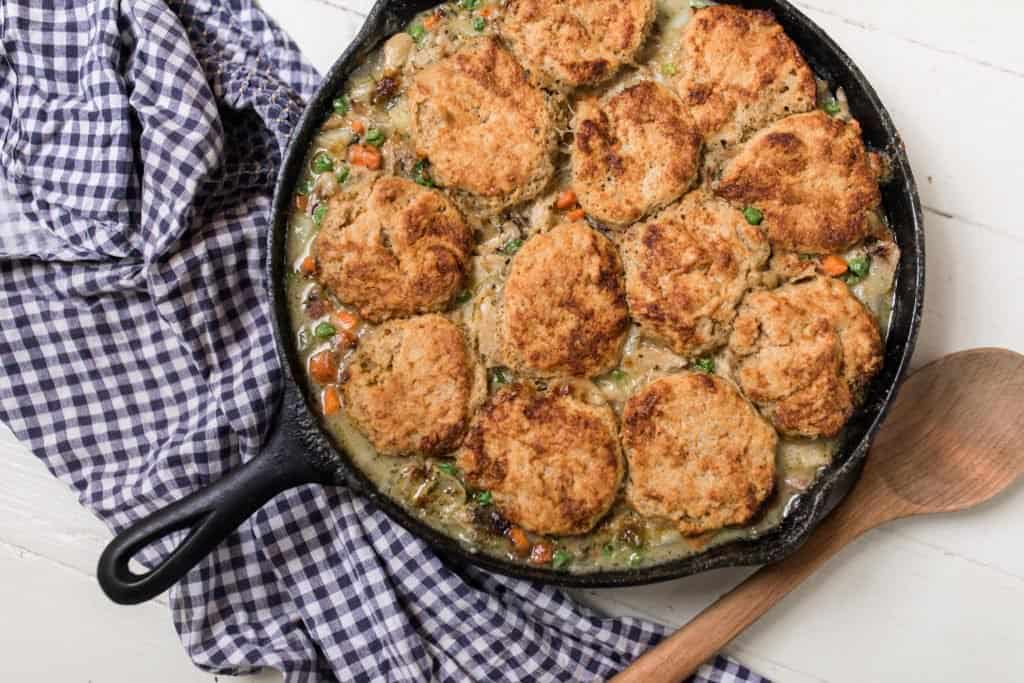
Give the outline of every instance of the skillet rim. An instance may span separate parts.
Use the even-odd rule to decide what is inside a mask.
[[[331,106],[331,101],[357,63],[419,11],[441,3],[430,0],[377,0],[354,39],[332,66],[304,110],[292,134],[275,184],[267,256],[267,274],[276,349],[282,366],[290,402],[302,403],[297,420],[307,458],[323,471],[328,481],[343,482],[369,499],[388,516],[456,565],[472,564],[497,573],[548,584],[582,588],[628,587],[675,579],[718,568],[756,565],[780,560],[795,551],[856,482],[872,441],[907,373],[919,331],[924,299],[925,268],[923,216],[916,184],[903,141],[891,117],[868,80],[846,53],[815,23],[785,0],[750,0],[727,3],[771,11],[808,60],[816,74],[846,89],[853,116],[864,126],[864,138],[885,150],[892,161],[893,180],[883,188],[883,207],[897,236],[901,258],[894,285],[894,303],[883,367],[867,390],[867,398],[847,424],[836,455],[808,490],[792,500],[779,524],[758,537],[731,541],[691,555],[636,569],[616,569],[577,574],[520,564],[470,550],[414,516],[376,488],[321,425],[311,399],[296,379],[302,371],[290,326],[284,283],[286,271],[286,236],[294,189],[309,145]]]

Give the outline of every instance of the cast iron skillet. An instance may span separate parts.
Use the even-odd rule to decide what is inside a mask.
[[[819,75],[845,89],[853,116],[860,122],[868,145],[891,154],[893,178],[883,189],[884,206],[902,253],[895,284],[895,301],[882,370],[868,388],[866,401],[847,425],[836,457],[810,489],[793,500],[779,526],[755,539],[739,540],[700,553],[654,566],[577,575],[518,564],[468,550],[409,514],[375,488],[350,460],[341,445],[320,428],[313,405],[296,380],[303,372],[288,318],[284,284],[289,265],[285,258],[285,245],[293,192],[301,173],[306,151],[352,68],[387,37],[403,28],[414,14],[439,3],[432,0],[378,0],[353,43],[333,66],[295,129],[276,187],[266,275],[272,301],[277,345],[286,378],[283,402],[262,453],[219,481],[147,517],[119,534],[102,553],[97,572],[101,587],[114,602],[130,604],[148,600],[172,586],[254,512],[281,491],[306,483],[345,484],[365,495],[392,518],[455,563],[474,564],[496,572],[547,583],[583,587],[616,587],[663,581],[725,566],[754,565],[778,560],[795,550],[855,482],[872,439],[908,366],[919,325],[924,293],[924,240],[921,210],[915,182],[901,139],[889,115],[869,83],[850,58],[818,27],[785,0],[749,0],[738,4],[772,11]],[[129,558],[155,540],[181,529],[190,529],[175,551],[147,572],[139,575],[128,567]]]

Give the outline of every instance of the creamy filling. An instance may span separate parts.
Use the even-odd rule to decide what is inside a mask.
[[[377,129],[385,138],[383,171],[414,175],[415,156],[409,136],[409,111],[400,88],[416,70],[455,50],[462,41],[491,33],[497,2],[483,2],[473,11],[451,9],[435,30],[423,32],[417,45],[406,33],[388,41],[353,72],[342,94],[349,104],[325,122],[309,151],[308,193],[298,199],[287,239],[288,256],[299,271],[317,233],[316,207],[336,192],[356,192],[370,182],[376,173],[348,164],[345,152],[355,136],[349,122],[357,119],[369,130]],[[793,498],[808,488],[833,457],[837,440],[779,439],[775,493],[752,524],[724,529],[699,538],[683,538],[670,521],[642,518],[620,500],[591,534],[546,540],[570,556],[567,571],[582,572],[656,564],[735,539],[755,537],[776,526]],[[457,539],[469,549],[525,562],[511,551],[510,542],[487,527],[489,511],[478,506],[445,459],[380,457],[342,410],[322,419],[326,428],[345,447],[354,463],[383,491],[424,521]],[[555,190],[496,218],[466,216],[478,239],[468,286],[468,299],[446,315],[465,326],[477,351],[491,368],[500,364],[497,337],[502,286],[511,258],[505,252],[508,244],[554,226],[562,217],[554,207]],[[619,414],[630,393],[652,380],[692,366],[694,359],[687,359],[648,339],[633,324],[619,368],[594,379],[594,388]],[[676,44],[671,40],[692,16],[688,0],[659,0],[657,24],[637,66],[623,70],[611,89],[646,78],[668,82],[675,74]],[[850,287],[877,319],[884,335],[888,327],[898,252],[890,240],[883,239],[869,246],[859,246],[844,255],[849,259],[870,255],[870,272]],[[316,335],[317,326],[328,318],[324,312],[310,305],[311,299],[329,300],[331,311],[343,307],[313,280],[294,272],[286,283],[292,327],[304,362],[332,344]],[[824,82],[819,82],[819,104],[837,103],[839,117],[849,117],[844,94],[832,95]],[[551,187],[568,186],[568,158],[563,153],[558,177]],[[729,376],[728,358],[721,351],[712,358],[717,374]],[[316,157],[324,152],[335,161],[331,171],[317,173]],[[410,34],[417,35],[432,11],[418,16],[410,25]],[[394,95],[387,94],[389,77],[400,85]],[[308,391],[317,396],[321,388],[307,377]],[[374,105],[374,98],[387,97],[387,106]],[[880,236],[890,234],[879,218]],[[351,357],[351,350],[341,358],[342,368]]]

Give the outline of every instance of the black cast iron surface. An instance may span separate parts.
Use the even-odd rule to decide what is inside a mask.
[[[353,68],[388,36],[402,29],[415,14],[439,3],[429,0],[379,0],[351,45],[331,68],[294,132],[275,189],[266,281],[271,294],[278,350],[286,376],[286,387],[279,415],[262,454],[223,479],[159,511],[118,535],[102,554],[97,574],[104,591],[118,603],[136,603],[155,597],[181,578],[247,517],[281,491],[305,483],[346,484],[372,499],[378,507],[455,564],[474,564],[496,572],[548,583],[581,587],[618,587],[663,581],[725,566],[753,565],[780,560],[801,545],[815,527],[855,483],[873,438],[908,368],[918,330],[924,298],[924,240],[922,214],[917,189],[901,137],[874,90],[851,60],[823,31],[785,0],[752,0],[733,4],[772,11],[815,71],[833,88],[844,87],[852,115],[860,122],[867,145],[886,152],[892,161],[892,180],[882,188],[883,206],[902,253],[896,276],[894,304],[882,370],[868,388],[865,402],[844,429],[836,456],[810,489],[793,500],[779,525],[755,539],[737,540],[690,556],[643,568],[575,574],[519,564],[471,551],[411,515],[381,492],[353,465],[342,447],[320,427],[314,404],[296,381],[303,373],[289,321],[284,285],[290,265],[284,257],[293,190],[302,172],[305,153]],[[145,545],[169,533],[186,528],[192,530],[169,557],[146,573],[139,575],[128,568],[128,560]]]

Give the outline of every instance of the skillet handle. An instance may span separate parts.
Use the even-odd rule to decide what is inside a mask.
[[[118,604],[135,604],[155,598],[182,578],[246,519],[280,492],[307,483],[327,483],[329,477],[312,463],[294,426],[295,420],[290,408],[284,408],[278,416],[274,431],[260,454],[219,480],[151,514],[120,533],[110,542],[100,557],[97,574],[100,585],[109,598]],[[129,560],[145,546],[176,531],[188,528],[192,530],[169,556],[147,572],[138,575],[129,566]]]

